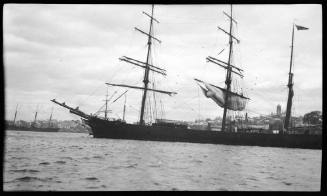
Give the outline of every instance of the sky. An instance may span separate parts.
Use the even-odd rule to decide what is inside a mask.
[[[143,69],[119,60],[123,55],[142,61],[146,61],[147,49],[147,36],[134,30],[134,26],[148,33],[149,28],[149,18],[141,12],[151,13],[151,5],[83,4],[79,5],[55,4],[5,4],[3,11],[4,63],[5,89],[5,119],[13,120],[16,106],[18,105],[17,120],[34,120],[34,112],[38,111],[38,119],[48,119],[53,107],[53,118],[59,120],[77,120],[78,116],[71,114],[68,110],[49,101],[54,98],[58,101],[80,109],[86,113],[96,113],[103,105],[107,91],[112,99],[109,103],[110,118],[122,118],[125,96],[112,103],[119,95],[126,91],[126,112],[125,117],[128,122],[138,122],[142,95],[142,91],[138,90],[106,86],[106,82],[139,86],[143,86]],[[233,8],[233,16],[237,23],[233,28],[235,37],[242,41],[238,44],[234,43],[233,63],[244,70],[244,78],[232,77],[250,100],[245,111],[250,116],[266,115],[276,111],[277,104],[282,105],[282,110],[286,109],[288,73],[290,63],[292,28],[293,23],[310,28],[304,31],[295,30],[293,59],[294,91],[292,114],[298,116],[316,110],[322,110],[322,6],[313,4],[271,4],[255,5],[235,4]],[[149,99],[158,109],[158,115],[163,118],[190,121],[197,119],[214,118],[223,114],[223,109],[204,96],[193,78],[197,78],[218,86],[225,87],[225,69],[206,61],[206,57],[211,56],[227,62],[228,56],[228,36],[216,27],[229,29],[229,20],[222,12],[230,13],[230,5],[220,4],[198,5],[154,5],[154,16],[160,23],[154,23],[154,35],[163,43],[153,42],[151,56],[152,64],[167,70],[167,77],[152,72],[150,86],[155,84],[155,88],[179,93],[172,96],[156,93],[156,103],[152,92],[148,94]]]

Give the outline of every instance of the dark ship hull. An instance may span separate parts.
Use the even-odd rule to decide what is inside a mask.
[[[45,128],[23,127],[9,125],[9,126],[6,127],[7,130],[14,131],[26,131],[41,132],[58,132],[60,128],[55,128],[49,127]]]
[[[178,127],[159,126],[159,125],[146,126],[134,124],[129,124],[118,121],[109,121],[93,117],[85,121],[91,127],[93,136],[95,138],[127,139],[134,140],[159,141],[178,142],[201,143],[214,144],[237,145],[273,147],[299,148],[306,149],[322,149],[322,137],[318,135],[290,134],[275,134],[253,133],[241,133],[223,132],[203,130],[197,130]]]

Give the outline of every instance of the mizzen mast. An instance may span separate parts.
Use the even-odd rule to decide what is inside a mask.
[[[290,67],[289,72],[288,85],[287,85],[289,89],[287,103],[286,113],[284,125],[284,127],[287,131],[289,128],[289,124],[291,116],[292,99],[294,95],[293,88],[293,75],[292,71],[293,57],[293,52],[294,34],[294,25],[293,23],[292,32],[292,39],[291,50]]]
[[[290,127],[291,112],[292,104],[292,99],[294,95],[293,86],[294,85],[293,80],[293,76],[294,74],[292,73],[293,57],[294,39],[294,28],[295,26],[297,30],[308,30],[308,28],[306,27],[300,26],[293,23],[292,30],[292,37],[291,52],[290,65],[289,74],[288,85],[287,85],[289,89],[287,103],[286,114],[284,122],[284,129],[286,129],[288,131]]]

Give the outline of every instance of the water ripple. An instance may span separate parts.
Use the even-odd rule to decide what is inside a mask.
[[[39,163],[39,165],[50,165],[50,163],[48,162],[43,162]]]
[[[39,170],[27,169],[22,169],[18,170],[10,170],[11,172],[24,173],[34,173],[41,172]]]
[[[94,181],[99,179],[95,177],[88,177],[84,179],[87,179],[85,180]]]
[[[67,162],[63,161],[59,161],[61,160],[57,161],[54,163],[61,164],[65,164]]]
[[[53,191],[72,190],[79,191],[83,190],[94,191],[103,190],[107,191],[114,190],[169,190],[173,191],[188,190],[243,191],[286,191],[320,191],[321,150],[286,149],[280,148],[202,144],[139,141],[127,140],[96,139],[77,133],[55,133],[51,134],[39,132],[25,132],[13,131],[7,133],[4,163],[3,190],[48,190]]]
[[[47,182],[52,181],[52,178],[42,178],[30,176],[26,176],[18,178],[17,178],[13,181],[28,182],[38,181]]]

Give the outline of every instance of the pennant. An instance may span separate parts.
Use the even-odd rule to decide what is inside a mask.
[[[302,26],[300,26],[295,24],[295,25],[298,31],[299,30],[307,30],[310,29]]]

